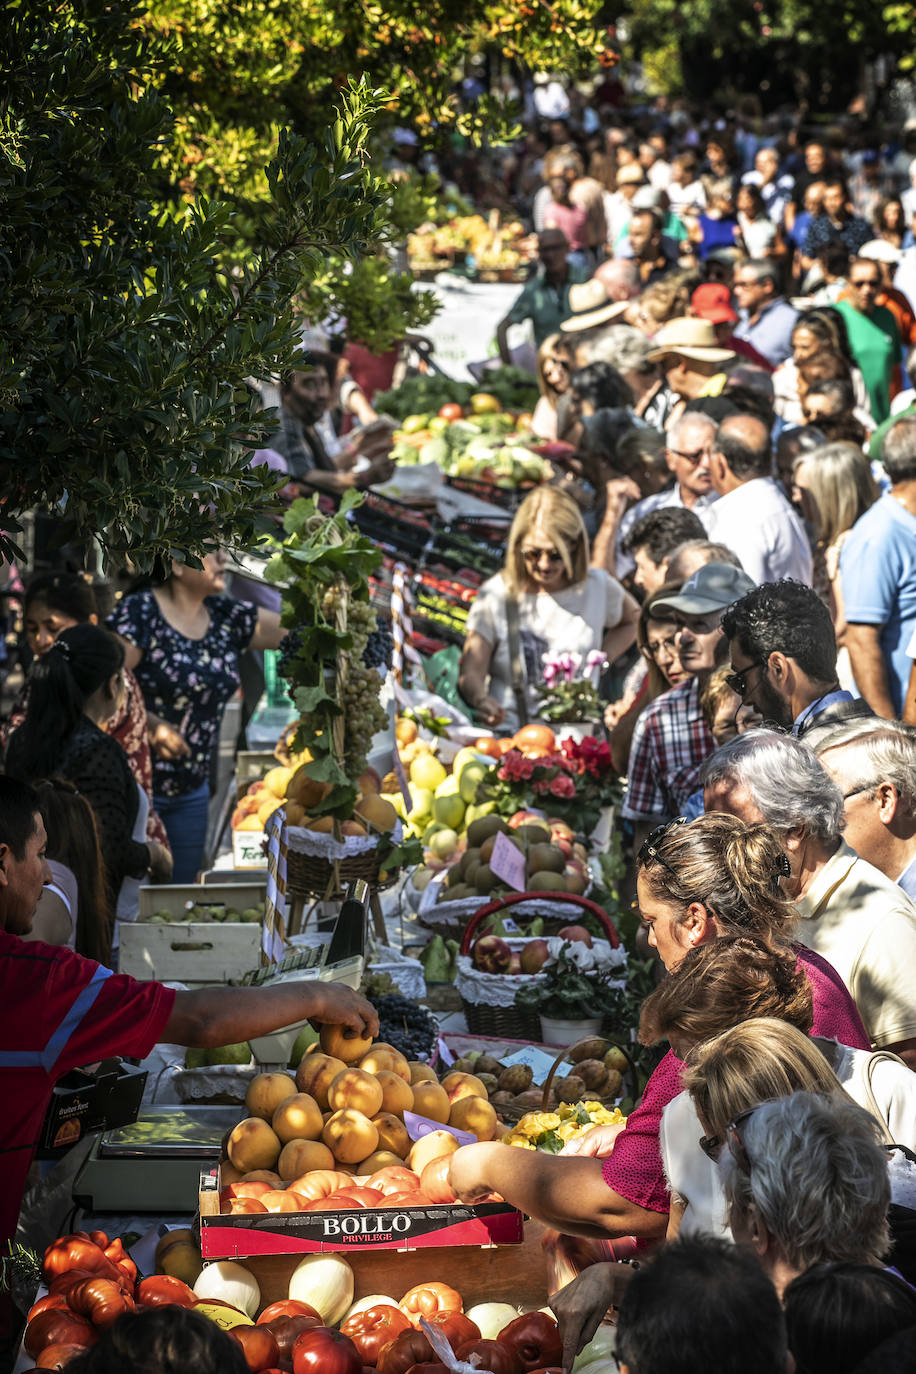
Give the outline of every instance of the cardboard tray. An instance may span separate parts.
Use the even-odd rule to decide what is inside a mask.
[[[240,910],[265,901],[266,883],[253,880],[250,884],[227,884],[148,885],[139,889],[139,920],[132,923],[122,923],[120,930],[120,971],[142,980],[179,981],[186,983],[222,983],[239,978],[261,964],[261,923],[182,922],[171,924],[150,924],[145,918],[159,910],[181,913],[189,902],[202,902],[208,905],[224,904]]]
[[[524,1240],[523,1213],[505,1203],[434,1205],[412,1208],[358,1208],[339,1212],[242,1214],[227,1216],[219,1214],[219,1176],[216,1170],[201,1174],[200,1209],[201,1251],[204,1260],[231,1259],[269,1255],[293,1255],[360,1250],[410,1251],[446,1247],[519,1245]]]

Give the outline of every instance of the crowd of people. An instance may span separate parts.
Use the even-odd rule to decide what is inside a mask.
[[[807,135],[798,120],[743,115],[711,120],[683,103],[623,109],[607,82],[588,95],[539,79],[530,91],[526,138],[496,157],[484,186],[457,155],[440,169],[483,206],[513,209],[537,235],[538,266],[497,328],[493,347],[509,362],[517,325],[527,325],[537,349],[535,434],[552,445],[556,477],[520,503],[507,536],[503,569],[480,588],[470,612],[457,689],[476,723],[505,733],[535,715],[543,657],[571,650],[608,659],[603,727],[626,791],[620,812],[646,948],[657,955],[660,983],[641,1008],[640,1039],[669,1046],[624,1128],[599,1127],[555,1156],[486,1142],[455,1152],[450,1182],[465,1202],[498,1193],[544,1223],[581,1273],[554,1297],[569,1363],[610,1308],[618,1309],[618,1365],[630,1374],[746,1373],[859,1374],[916,1367],[916,551],[916,127],[881,138],[860,126]],[[211,553],[198,569],[176,560],[102,614],[84,576],[61,569],[35,575],[22,594],[23,631],[34,660],[4,725],[5,776],[0,777],[0,938],[3,985],[0,1072],[13,1078],[3,1147],[12,1163],[0,1239],[9,1239],[52,1078],[91,1057],[147,1053],[157,1040],[212,1046],[314,1015],[374,1032],[376,1015],[359,996],[326,986],[179,994],[116,974],[119,921],[135,919],[141,881],[193,882],[202,866],[215,742],[246,653],[279,645],[277,605],[252,605],[229,594],[224,555]],[[332,499],[391,477],[391,425],[373,409],[373,386],[315,332],[279,388],[279,430],[258,458],[285,476],[287,493]],[[85,1371],[116,1369],[173,1340],[196,1369],[239,1365],[191,1313],[167,1333],[138,1313],[80,1360]]]

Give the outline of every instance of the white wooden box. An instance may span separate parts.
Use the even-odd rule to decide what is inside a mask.
[[[122,923],[120,929],[120,971],[142,980],[179,981],[192,984],[216,984],[239,978],[261,964],[261,923],[179,922],[167,924],[151,924],[146,918],[160,910],[182,912],[189,902],[200,902],[210,906],[222,904],[241,910],[265,901],[266,884],[254,881],[250,884],[156,885],[141,887],[139,894],[139,920],[133,923]]]
[[[238,869],[267,869],[267,856],[265,848],[266,835],[264,831],[243,830],[237,829],[232,831],[233,868]]]

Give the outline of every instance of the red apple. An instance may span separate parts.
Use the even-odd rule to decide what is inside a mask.
[[[588,947],[592,947],[593,943],[592,937],[588,930],[582,926],[576,925],[573,925],[562,928],[559,932],[559,938],[571,942],[584,942]]]
[[[512,952],[508,944],[498,936],[492,935],[487,935],[476,941],[472,953],[472,962],[477,969],[491,973],[504,973],[508,971],[512,957]]]
[[[510,828],[515,829],[524,824],[544,824],[543,817],[529,810],[520,810],[513,815],[507,822]]]
[[[506,973],[512,975],[518,975],[524,972],[521,964],[519,951],[512,951],[509,966],[506,970]]]
[[[530,941],[521,952],[520,956],[521,970],[527,974],[534,974],[540,971],[549,958],[548,946],[546,940],[539,938]]]
[[[571,845],[575,840],[575,833],[566,822],[553,820],[550,823],[552,843],[558,839],[566,839]]]
[[[567,859],[571,859],[573,852],[573,846],[571,840],[562,835],[557,832],[553,832],[550,843],[553,847],[559,849]]]

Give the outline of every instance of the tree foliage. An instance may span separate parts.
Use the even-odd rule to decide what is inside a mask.
[[[329,253],[352,258],[383,234],[389,186],[367,164],[369,128],[388,98],[364,81],[340,89],[319,142],[280,132],[265,174],[270,213],[263,215],[259,248],[241,270],[221,267],[223,244],[234,231],[232,205],[202,198],[178,209],[153,208],[155,172],[170,147],[172,115],[159,87],[162,71],[174,64],[174,49],[143,34],[135,0],[113,5],[104,0],[34,1],[8,9],[0,97],[0,211],[5,232],[0,264],[0,397],[0,471],[5,499],[3,529],[15,532],[21,512],[42,505],[59,514],[63,528],[98,536],[106,555],[129,556],[142,566],[176,551],[197,554],[228,536],[250,543],[277,482],[262,469],[249,468],[250,450],[264,433],[265,417],[248,382],[274,375],[288,364],[296,343],[290,302],[304,277],[315,274]]]

